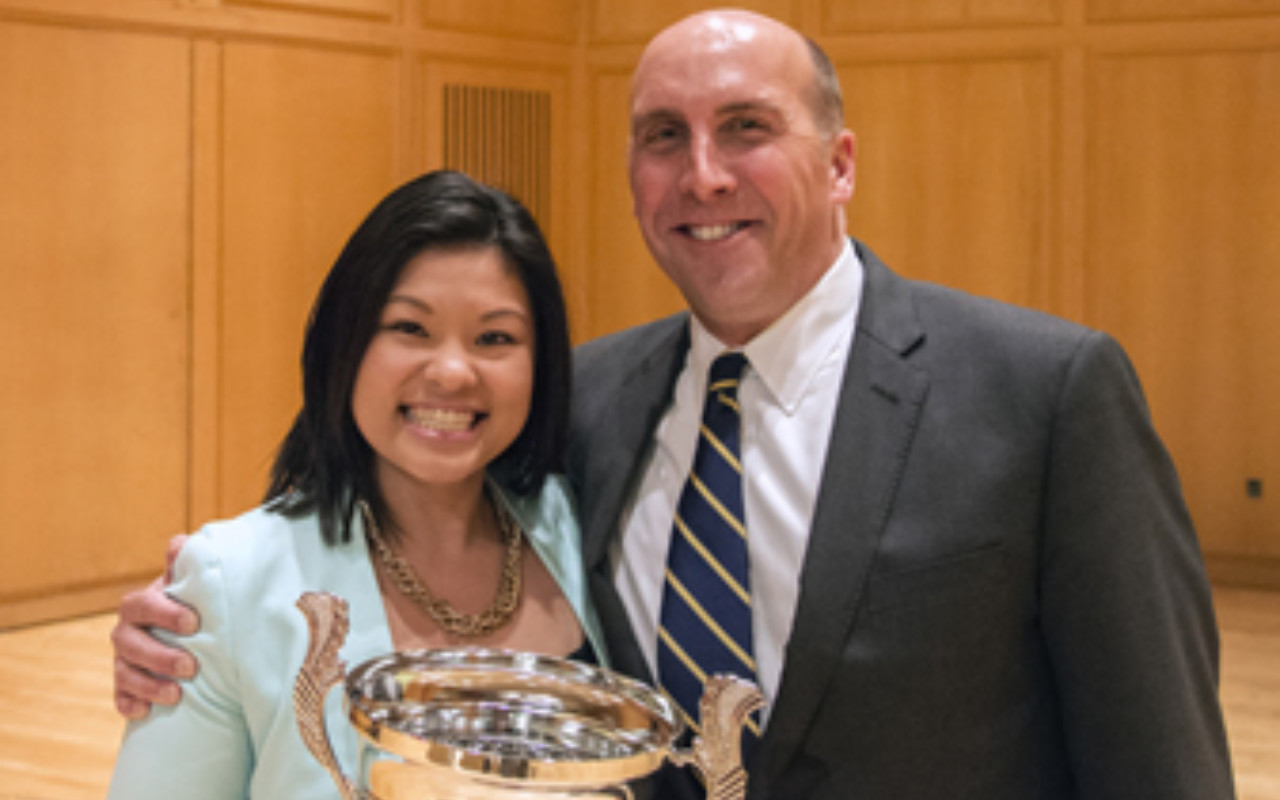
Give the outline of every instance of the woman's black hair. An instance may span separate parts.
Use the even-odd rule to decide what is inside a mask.
[[[566,312],[555,265],[537,224],[517,199],[457,172],[436,170],[402,185],[378,204],[351,237],[328,274],[311,311],[302,351],[303,405],[277,453],[264,501],[270,509],[291,516],[317,512],[326,543],[348,542],[356,502],[367,501],[378,522],[387,523],[387,508],[376,481],[374,452],[356,426],[351,409],[353,387],[363,356],[377,331],[384,307],[405,266],[423,251],[495,247],[526,290],[534,321],[534,378],[528,419],[517,438],[489,467],[490,475],[508,490],[524,495],[539,491],[547,474],[562,471],[569,415],[570,349]]]

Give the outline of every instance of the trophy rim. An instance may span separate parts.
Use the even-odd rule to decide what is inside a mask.
[[[466,647],[399,651],[368,659],[347,674],[344,695],[348,719],[360,736],[372,746],[412,764],[466,774],[481,780],[526,785],[589,787],[614,785],[648,775],[660,767],[684,731],[684,722],[673,701],[662,691],[609,669],[571,659],[505,649]],[[478,749],[400,729],[385,718],[392,707],[447,711],[531,715],[547,725],[589,726],[600,736],[617,739],[617,753],[548,758]],[[389,681],[408,699],[387,700],[369,697],[369,686]]]

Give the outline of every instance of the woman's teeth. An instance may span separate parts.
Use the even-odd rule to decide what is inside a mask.
[[[410,408],[407,413],[409,418],[414,424],[431,429],[446,432],[461,432],[471,428],[475,419],[474,412],[442,409],[430,409]]]

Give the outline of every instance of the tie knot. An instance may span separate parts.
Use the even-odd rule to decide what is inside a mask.
[[[739,381],[743,370],[747,362],[745,355],[740,352],[727,352],[717,357],[710,367],[708,386],[708,394],[717,394],[726,395],[731,399],[736,397]]]

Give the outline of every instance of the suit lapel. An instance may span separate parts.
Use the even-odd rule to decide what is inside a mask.
[[[594,424],[590,448],[585,461],[584,484],[580,506],[586,568],[601,618],[609,635],[609,645],[615,669],[653,683],[625,610],[613,584],[609,548],[620,534],[621,516],[653,441],[654,430],[667,407],[688,347],[687,317],[682,315],[654,333],[648,353],[638,360],[637,366],[616,385],[602,401],[609,412],[610,424]]]
[[[584,556],[590,566],[607,557],[608,546],[616,536],[619,518],[643,459],[651,446],[654,429],[669,403],[673,385],[683,363],[687,344],[687,324],[681,324],[661,333],[655,345],[633,370],[621,380],[604,404],[612,410],[612,424],[595,426],[586,463],[589,471],[586,480],[592,488],[585,499],[591,504],[582,522],[585,535]]]
[[[756,773],[753,769],[752,796],[759,798],[786,764],[808,728],[839,662],[844,645],[855,625],[867,578],[905,465],[928,386],[928,376],[908,364],[906,357],[924,338],[915,314],[908,282],[892,274],[870,251],[857,247],[867,273],[858,327],[846,366],[841,393],[802,572],[800,594],[792,634],[787,646],[784,672]]]

